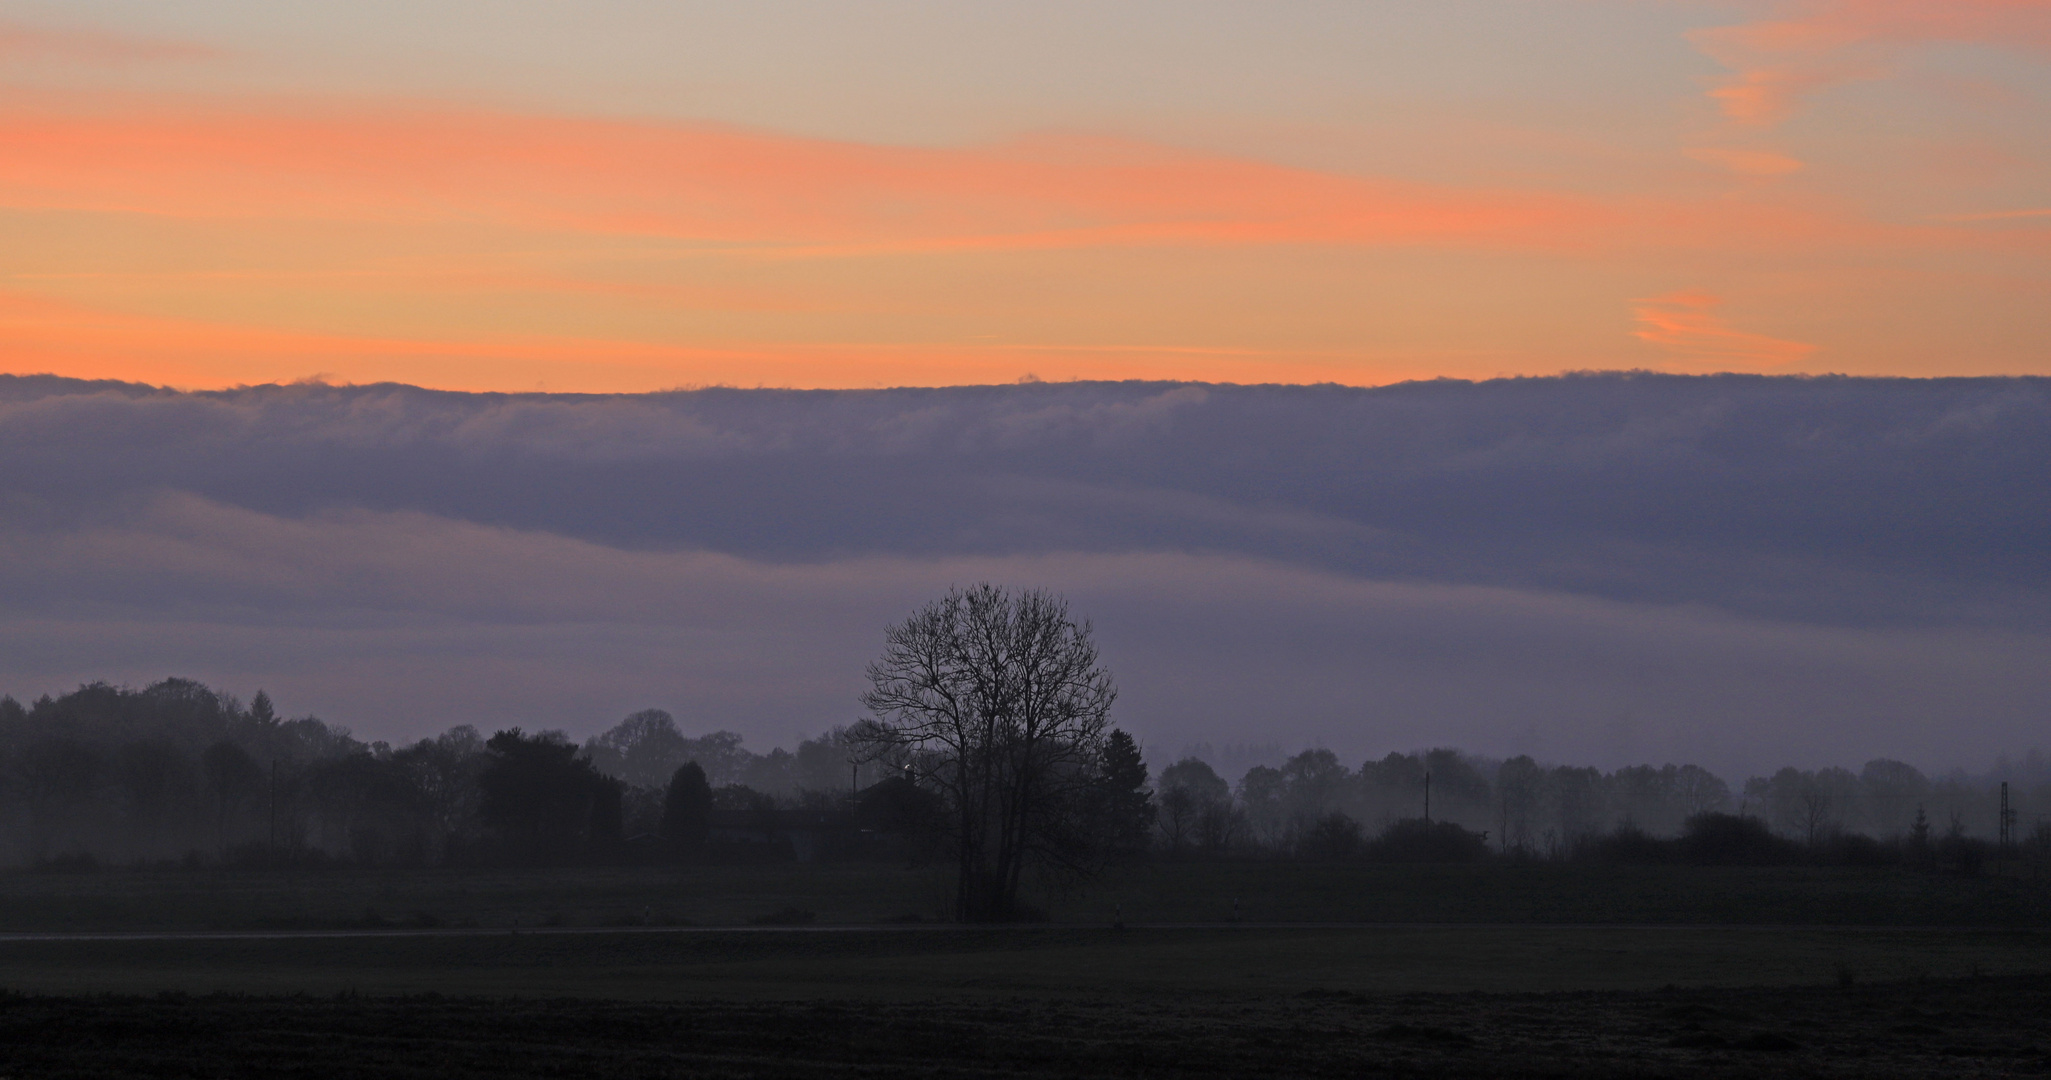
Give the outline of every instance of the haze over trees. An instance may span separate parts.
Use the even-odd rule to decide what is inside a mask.
[[[26,705],[0,697],[0,866],[467,865],[787,859],[952,860],[962,818],[930,771],[946,761],[931,749],[908,779],[909,749],[863,760],[877,746],[833,729],[790,749],[754,754],[731,732],[685,735],[668,714],[644,710],[579,746],[558,732],[482,734],[466,724],[408,744],[367,743],[313,717],[284,717],[261,692],[248,703],[186,679],[132,689],[95,684]],[[1066,747],[1056,756],[1068,774],[1027,848],[1052,871],[1127,858],[1359,858],[1415,862],[1473,858],[1612,859],[1959,861],[1997,835],[1998,784],[2006,779],[2023,847],[2051,842],[2051,762],[2036,753],[1983,774],[1930,775],[1906,763],[1879,758],[1857,769],[1779,769],[1734,786],[1694,765],[1635,766],[1610,771],[1517,758],[1493,761],[1448,749],[1382,755],[1352,766],[1326,750],[1307,750],[1228,778],[1197,756],[1149,770],[1142,748],[1114,729],[1101,729],[1090,753]],[[1424,829],[1424,776],[1431,774],[1431,823]]]

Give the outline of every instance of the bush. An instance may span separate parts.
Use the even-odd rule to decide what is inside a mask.
[[[1856,833],[1835,833],[1824,838],[1819,844],[1819,854],[1825,862],[1834,865],[1869,867],[1892,865],[1900,860],[1899,851],[1868,836]]]
[[[1297,850],[1302,857],[1314,859],[1344,859],[1356,855],[1361,849],[1363,836],[1360,824],[1344,813],[1332,812],[1316,820],[1298,839]]]
[[[1703,813],[1688,819],[1677,845],[1682,859],[1694,865],[1730,865],[1749,866],[1785,864],[1799,861],[1802,851],[1795,843],[1775,836],[1757,819],[1718,813]]]
[[[1974,877],[1982,873],[1991,851],[1991,845],[1985,841],[1965,836],[1955,828],[1937,843],[1937,862],[1943,868],[1963,876]]]
[[[1369,860],[1396,863],[1450,863],[1478,861],[1487,855],[1485,836],[1451,822],[1435,822],[1414,818],[1395,821],[1365,847],[1364,853]]]
[[[1676,842],[1653,837],[1635,826],[1626,824],[1607,835],[1588,837],[1575,845],[1572,854],[1575,859],[1610,864],[1656,864],[1674,861],[1678,854]]]

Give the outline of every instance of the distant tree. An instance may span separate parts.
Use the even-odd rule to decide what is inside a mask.
[[[216,816],[217,842],[225,847],[229,840],[228,832],[231,819],[262,792],[265,780],[265,772],[248,753],[233,742],[222,740],[211,744],[201,755],[201,768],[207,789],[213,800]]]
[[[1900,834],[1910,824],[1911,810],[1927,798],[1930,787],[1928,779],[1913,766],[1892,759],[1874,759],[1862,768],[1859,778],[1863,804],[1866,810],[1864,824],[1882,835]]]
[[[817,738],[801,740],[794,755],[795,783],[798,790],[825,793],[832,801],[851,796],[861,787],[865,772],[868,783],[875,782],[877,769],[873,764],[864,770],[855,749],[849,744],[847,727],[836,727]]]
[[[479,810],[478,778],[487,761],[484,740],[474,726],[460,725],[433,739],[424,739],[392,755],[391,764],[411,794],[430,859],[450,859],[452,846]]]
[[[1106,735],[1100,755],[1096,793],[1089,808],[1105,854],[1115,857],[1128,857],[1147,849],[1157,812],[1152,793],[1147,789],[1148,771],[1137,743],[1128,733],[1113,727]]]
[[[867,669],[871,686],[861,699],[873,715],[850,734],[871,759],[897,753],[910,761],[916,781],[940,794],[952,819],[951,838],[957,863],[956,913],[967,921],[1015,918],[1023,874],[1032,865],[1075,871],[1085,869],[1070,829],[1075,806],[1099,783],[1106,724],[1115,689],[1097,654],[1089,625],[1071,619],[1065,601],[1041,591],[1012,592],[986,584],[951,592],[887,631],[885,653]]]
[[[115,754],[114,770],[120,798],[120,809],[130,854],[141,857],[169,855],[187,828],[200,783],[188,755],[161,739],[124,745]]]
[[[1363,842],[1363,830],[1358,822],[1343,812],[1331,811],[1319,817],[1300,832],[1297,838],[1297,853],[1304,858],[1331,860],[1350,858],[1358,854]]]
[[[1539,825],[1539,815],[1545,802],[1546,773],[1529,755],[1520,755],[1506,761],[1498,768],[1495,783],[1497,828],[1501,831],[1497,839],[1505,851],[1514,849],[1527,851],[1534,847]]]
[[[525,861],[558,862],[585,855],[609,842],[605,831],[617,821],[617,781],[598,772],[568,739],[555,731],[529,737],[517,728],[495,733],[485,744],[489,756],[479,778],[482,819],[509,845],[512,855]]]
[[[1158,826],[1162,842],[1170,853],[1179,853],[1197,843],[1201,819],[1207,805],[1212,801],[1229,800],[1229,788],[1207,763],[1191,756],[1169,766],[1161,771],[1156,797]]]
[[[788,796],[797,789],[797,758],[783,748],[774,748],[768,754],[756,755],[750,754],[742,769],[738,782],[755,790],[778,796]]]
[[[1423,754],[1423,763],[1431,778],[1433,817],[1449,819],[1486,819],[1492,817],[1492,791],[1489,781],[1471,759],[1452,748],[1435,748]]]
[[[75,738],[56,737],[37,740],[23,748],[14,764],[28,825],[27,843],[31,857],[41,859],[60,846],[78,846],[86,836],[90,807],[99,789],[105,769],[104,757],[96,747]]]
[[[707,840],[712,806],[712,790],[701,767],[694,760],[677,767],[669,782],[664,801],[661,831],[663,839],[676,857],[686,857],[702,849]]]
[[[1547,791],[1551,798],[1552,815],[1562,841],[1570,843],[1601,832],[1609,817],[1606,778],[1600,770],[1590,767],[1557,766],[1548,772],[1546,780]]]
[[[1325,749],[1309,749],[1289,758],[1280,769],[1282,782],[1281,802],[1290,829],[1301,831],[1317,820],[1345,805],[1353,777],[1332,751]]]
[[[1785,834],[1801,838],[1805,844],[1815,847],[1824,836],[1835,829],[1843,808],[1843,793],[1854,782],[1849,773],[1841,769],[1811,772],[1785,766],[1768,778],[1754,778],[1746,784],[1746,794],[1761,803],[1770,822]]]
[[[1931,856],[1931,826],[1923,806],[1919,803],[1916,807],[1913,821],[1908,831],[1906,840],[1908,854],[1912,862],[1927,863]]]
[[[1280,770],[1266,765],[1257,765],[1248,769],[1239,782],[1238,797],[1257,840],[1271,843],[1278,841],[1286,825],[1282,798],[1284,787],[1284,777]]]
[[[647,709],[631,714],[613,727],[587,741],[584,752],[598,770],[637,787],[659,786],[687,756],[687,741],[668,712],[658,709]]]
[[[1683,765],[1676,769],[1673,790],[1677,805],[1683,821],[1700,814],[1725,811],[1729,807],[1731,795],[1728,784],[1707,770],[1695,765]]]

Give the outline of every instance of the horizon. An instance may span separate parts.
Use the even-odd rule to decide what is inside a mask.
[[[1703,767],[1696,761],[1635,759],[1605,766],[1543,756],[1489,754],[1449,745],[1388,746],[1348,758],[1322,743],[1300,745],[1202,742],[1186,743],[1175,754],[1162,753],[1142,740],[1135,740],[1147,767],[1149,789],[1157,788],[1164,768],[1194,760],[1202,762],[1236,790],[1247,772],[1260,768],[1274,769],[1303,756],[1333,752],[1344,770],[1369,769],[1390,757],[1420,760],[1430,754],[1450,753],[1488,777],[1510,761],[1525,757],[1544,770],[1594,767],[1604,776],[1641,768]],[[2051,757],[2041,745],[2017,752],[1997,750],[1982,768],[1959,762],[1940,764],[1883,757],[1773,766],[1747,772],[1705,771],[1729,784],[1734,800],[1743,795],[1747,783],[1767,780],[1784,768],[1812,774],[1838,769],[1856,775],[1874,765],[1906,764],[1934,783],[1966,783],[1990,786],[2015,779],[2022,784],[2051,782]],[[284,709],[275,713],[279,723],[316,722],[360,751],[385,756],[465,730],[485,739],[505,731],[539,740],[562,739],[603,773],[632,782],[592,752],[604,738],[652,712],[676,719],[669,710],[651,705],[583,732],[551,727],[528,729],[519,725],[491,730],[467,722],[392,738],[361,739],[344,720]],[[70,694],[104,688],[135,697],[163,684],[190,684],[214,694],[226,709],[246,711],[259,694],[276,707],[276,701],[260,686],[246,700],[231,690],[173,674],[143,686],[99,680],[62,691],[22,697],[0,687],[0,700],[29,712],[63,702]],[[696,730],[678,721],[677,732],[694,741],[735,736],[734,747],[748,763],[779,754],[795,754],[804,743],[830,740],[839,728],[799,734],[780,743],[750,748],[745,734],[712,727]],[[811,790],[795,779],[793,788],[765,792],[781,798]]]

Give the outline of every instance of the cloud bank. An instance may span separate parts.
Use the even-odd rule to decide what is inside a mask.
[[[770,744],[853,719],[860,676],[887,623],[951,584],[983,579],[1060,589],[1095,622],[1124,690],[1120,718],[1165,755],[1197,740],[1324,744],[1353,757],[1437,744],[1607,764],[1689,758],[1726,771],[1891,755],[1942,768],[2032,746],[2051,678],[2051,598],[2041,466],[2051,456],[2051,404],[2044,379],[1894,380],[1606,375],[1375,388],[1080,383],[878,391],[700,391],[634,396],[468,395],[394,386],[267,386],[204,394],[47,378],[0,378],[0,689],[24,696],[99,677],[142,681],[177,672],[272,696],[375,737],[401,737],[459,722],[596,731],[635,707],[665,706],[694,728],[730,727]]]

